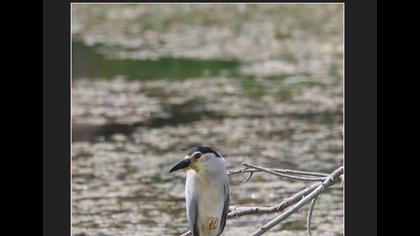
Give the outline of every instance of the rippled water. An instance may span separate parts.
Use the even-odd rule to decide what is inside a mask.
[[[184,45],[165,34],[158,36],[164,45],[161,50],[136,44],[128,39],[134,35],[144,43],[149,39],[144,35],[118,29],[119,22],[130,22],[138,16],[146,23],[148,18],[143,15],[152,10],[161,11],[160,17],[169,17],[172,12],[184,11],[184,8],[169,9],[131,5],[117,7],[93,7],[81,6],[74,9],[72,106],[72,234],[80,236],[179,235],[187,230],[184,196],[185,173],[167,174],[168,169],[192,146],[205,145],[213,147],[225,157],[229,169],[239,169],[244,162],[270,167],[329,172],[343,164],[343,94],[342,65],[341,32],[329,31],[339,14],[326,21],[319,7],[311,17],[325,20],[323,37],[305,37],[298,33],[269,45],[281,44],[277,48],[289,47],[289,53],[268,52],[268,57],[263,58],[244,48],[252,37],[242,36],[243,44],[236,43],[239,51],[215,51],[212,58],[200,57],[199,46],[190,50],[194,57],[176,56],[185,51]],[[231,176],[231,206],[272,206],[310,183],[285,180],[263,174],[255,174],[249,182],[242,184],[243,175]],[[318,198],[313,217],[314,235],[343,235],[343,190],[338,186],[334,186]],[[245,216],[228,220],[224,235],[247,235],[277,215]],[[307,207],[270,231],[267,235],[305,235]],[[223,48],[222,44],[232,42],[228,30],[214,33],[209,25],[211,39],[216,48]],[[250,20],[244,20],[244,31],[258,19],[250,15]],[[103,30],[103,26],[117,27],[113,37]],[[270,19],[260,28],[271,33]],[[201,35],[201,22],[192,27]],[[296,25],[310,27],[309,22],[303,21]],[[282,15],[285,25],[294,26]],[[321,46],[314,47],[314,42],[324,41]],[[207,45],[206,39],[194,43]],[[336,12],[330,6],[325,12]],[[200,11],[192,7],[190,12]],[[165,32],[173,32],[170,26]],[[229,7],[220,8],[229,12]],[[222,28],[230,29],[228,24]]]

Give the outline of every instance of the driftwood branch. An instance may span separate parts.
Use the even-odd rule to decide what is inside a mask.
[[[228,171],[228,176],[247,173],[247,177],[243,181],[244,183],[250,180],[254,173],[266,173],[286,179],[297,181],[317,181],[318,183],[313,184],[301,190],[290,197],[285,199],[279,203],[269,207],[230,207],[228,215],[228,218],[241,217],[239,216],[249,215],[272,214],[278,212],[283,212],[266,224],[251,234],[252,236],[261,235],[280,223],[308,203],[311,202],[307,218],[307,230],[309,236],[311,235],[311,222],[312,214],[316,198],[326,189],[338,182],[343,183],[343,174],[344,170],[341,166],[330,174],[324,173],[293,170],[285,169],[267,168],[249,164],[243,164],[244,168],[237,170]],[[191,235],[190,230],[180,236]]]

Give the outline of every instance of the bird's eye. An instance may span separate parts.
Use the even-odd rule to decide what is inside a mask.
[[[196,159],[198,159],[203,155],[199,152],[195,153],[194,152],[193,157]]]

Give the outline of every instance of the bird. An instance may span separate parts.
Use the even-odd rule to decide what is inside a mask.
[[[197,146],[190,149],[186,154],[185,158],[180,161],[169,170],[169,173],[182,169],[186,170],[185,196],[186,204],[186,208],[188,223],[192,236],[217,236],[221,235],[225,228],[229,207],[230,194],[229,181],[226,169],[225,159],[217,152],[209,147],[201,146]]]

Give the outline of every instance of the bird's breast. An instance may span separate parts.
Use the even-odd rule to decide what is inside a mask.
[[[194,195],[197,196],[197,204],[198,212],[197,222],[198,230],[201,236],[215,236],[218,234],[225,201],[225,189],[224,182],[220,181],[216,181],[219,179],[213,177],[209,175],[203,175],[203,172],[199,173],[192,170],[187,170],[187,183],[186,190],[192,190]]]
[[[224,205],[224,193],[223,189],[219,186],[215,184],[210,182],[202,186],[203,191],[201,193],[198,202],[198,220],[200,225],[199,230],[200,228],[204,235],[209,235],[207,236],[215,235],[219,232],[219,228]]]

